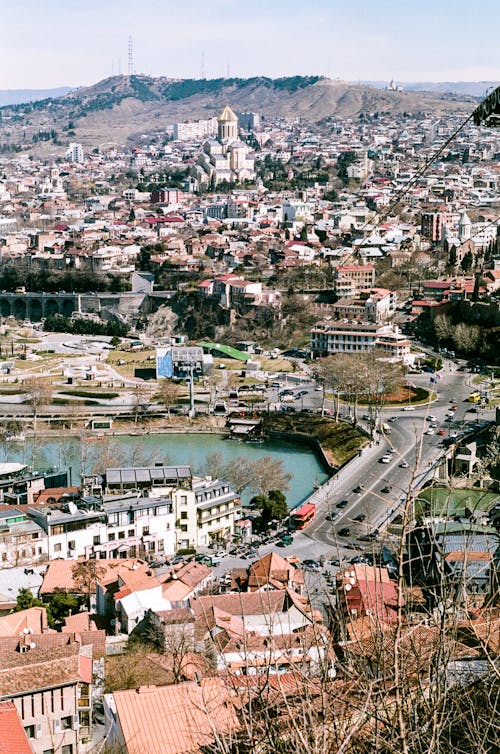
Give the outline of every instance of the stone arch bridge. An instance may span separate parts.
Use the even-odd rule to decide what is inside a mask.
[[[58,314],[68,317],[74,312],[81,312],[80,295],[65,293],[9,293],[1,292],[0,297],[0,317],[7,317],[12,316],[19,320],[27,319],[36,322],[46,317]]]

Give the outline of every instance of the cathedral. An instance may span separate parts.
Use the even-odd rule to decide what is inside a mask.
[[[245,180],[251,180],[255,179],[254,160],[248,156],[249,148],[238,139],[238,118],[228,105],[218,118],[218,132],[217,139],[209,139],[205,143],[196,164],[192,170],[192,175],[197,181],[200,187],[209,185],[214,187],[223,181],[234,182],[241,182]]]

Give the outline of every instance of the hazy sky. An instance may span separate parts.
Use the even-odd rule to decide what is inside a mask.
[[[182,77],[200,77],[203,52],[205,77],[217,77],[230,76],[317,74],[351,80],[365,79],[428,80],[498,80],[500,76],[500,0],[317,0],[117,0],[2,0],[0,7],[0,89],[88,85],[119,71],[128,71],[128,36],[132,35],[136,73]]]

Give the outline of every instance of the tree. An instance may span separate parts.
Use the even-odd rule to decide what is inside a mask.
[[[272,489],[268,494],[261,494],[253,497],[250,502],[250,506],[254,508],[260,512],[260,516],[255,523],[256,528],[262,532],[266,531],[272,521],[281,521],[289,516],[289,511],[284,493],[276,489]]]
[[[41,408],[51,403],[53,392],[53,387],[51,382],[49,379],[41,377],[32,377],[25,380],[24,384],[28,398],[28,402],[32,410],[34,419],[34,428],[36,431],[36,424],[38,415]]]
[[[257,490],[260,495],[268,495],[271,490],[288,489],[290,480],[292,478],[292,474],[284,470],[283,461],[279,459],[275,459],[268,455],[257,459],[254,463],[254,478],[251,486]]]
[[[39,606],[43,605],[42,601],[34,597],[30,589],[25,587],[20,587],[16,601],[16,606],[15,610],[16,612],[28,609],[32,607]]]
[[[449,267],[453,269],[456,267],[457,263],[457,251],[455,245],[452,245],[449,252],[448,265]]]
[[[172,407],[178,403],[180,391],[180,386],[177,384],[172,382],[168,379],[162,379],[160,383],[158,394],[159,400],[163,405],[166,408],[168,417],[170,419]]]
[[[134,389],[132,396],[132,408],[134,416],[134,423],[137,424],[138,418],[144,414],[147,409],[149,396],[149,388],[143,383],[138,383]]]
[[[72,574],[73,582],[77,591],[86,595],[87,604],[87,608],[90,612],[91,606],[91,595],[96,593],[97,583],[106,573],[106,569],[100,565],[98,561],[94,559],[77,561],[72,568]]]
[[[246,487],[251,487],[255,479],[256,467],[255,463],[251,461],[248,457],[243,456],[239,456],[227,462],[224,468],[221,477],[229,482],[237,494],[241,494]]]
[[[61,591],[57,591],[52,596],[48,604],[47,611],[48,622],[50,627],[60,630],[65,618],[70,615],[74,614],[79,611],[80,605],[78,598],[71,594]]]
[[[473,256],[471,251],[467,251],[465,255],[463,257],[461,263],[461,267],[463,271],[467,273],[471,270],[473,263]]]

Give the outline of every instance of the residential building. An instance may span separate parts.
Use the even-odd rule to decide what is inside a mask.
[[[68,149],[66,153],[66,157],[70,162],[82,164],[84,161],[84,153],[82,145],[79,143],[70,143]]]
[[[117,691],[104,697],[107,741],[127,754],[201,754],[222,740],[233,740],[240,726],[236,710],[235,698],[231,694],[223,680],[219,678],[203,678],[198,683],[190,681],[163,687],[143,686],[136,690]],[[145,724],[145,721],[154,721],[154,724]]]
[[[133,493],[105,498],[84,498],[78,501],[52,505],[33,506],[28,509],[28,515],[44,532],[44,545],[49,559],[86,557],[111,558],[170,556],[175,552],[175,520],[172,502],[169,497],[142,498]]]
[[[229,541],[234,533],[234,522],[241,517],[241,500],[226,482],[217,479],[192,477],[190,466],[167,467],[163,466],[136,468],[123,468],[107,469],[105,475],[104,488],[108,494],[123,493],[127,491],[148,495],[142,502],[149,502],[149,506],[154,506],[158,497],[168,496],[174,516],[176,543],[176,548],[195,547],[206,547],[213,543]]]
[[[0,701],[10,700],[14,704],[31,747],[32,754],[42,754],[49,752],[56,754],[78,754],[84,750],[83,741],[92,736],[92,647],[73,643],[48,648],[38,648],[34,635],[22,633],[21,637],[14,638],[7,648],[4,640],[1,652],[0,675]]]
[[[387,353],[393,358],[407,363],[411,362],[410,344],[406,336],[402,335],[398,327],[394,325],[362,322],[362,323],[345,322],[327,322],[314,326],[310,332],[310,347],[314,355],[326,355],[345,352],[350,353],[371,351],[376,349]]]
[[[340,266],[335,270],[334,285],[334,291],[336,296],[340,298],[347,297],[357,297],[364,291],[368,291],[375,287],[375,267],[372,265],[361,265],[349,264],[351,265]]]
[[[294,590],[298,595],[303,595],[305,587],[304,572],[299,568],[290,563],[275,552],[270,552],[246,568],[234,568],[231,573],[231,589],[241,592],[250,592],[289,588]]]
[[[195,140],[209,136],[216,136],[218,132],[218,119],[214,117],[209,119],[202,119],[195,121],[173,123],[173,138],[177,141],[188,141]]]

